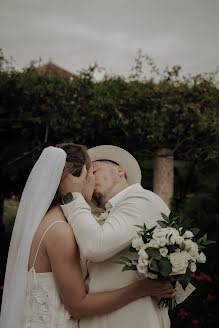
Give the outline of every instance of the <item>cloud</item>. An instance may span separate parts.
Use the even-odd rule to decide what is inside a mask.
[[[90,1],[80,0],[46,1],[40,0],[36,1],[30,0],[5,0],[1,3],[0,30],[0,45],[4,50],[6,56],[13,56],[19,69],[28,64],[30,60],[41,57],[45,63],[50,58],[59,65],[72,71],[87,67],[91,63],[98,61],[100,65],[106,67],[109,72],[113,72],[118,74],[129,75],[138,49],[154,57],[156,63],[161,66],[181,64],[186,72],[196,73],[213,70],[218,65],[219,51],[218,38],[217,34],[219,25],[218,14],[219,4],[218,0],[212,0],[208,2],[204,0],[135,0],[94,0]]]

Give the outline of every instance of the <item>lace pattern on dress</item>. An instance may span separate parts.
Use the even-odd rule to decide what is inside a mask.
[[[38,275],[33,268],[29,272],[29,276],[28,283],[26,303],[24,315],[23,328],[78,328],[78,321],[72,318],[65,308],[59,297],[52,274],[42,274],[43,276],[39,279]]]

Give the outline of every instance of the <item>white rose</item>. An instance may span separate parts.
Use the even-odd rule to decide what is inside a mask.
[[[138,255],[144,259],[148,259],[149,256],[148,255],[145,250],[146,247],[145,246],[139,250]]]
[[[166,257],[168,253],[168,251],[167,247],[164,247],[159,249],[161,256]]]
[[[200,263],[205,263],[206,261],[206,257],[204,253],[202,252],[199,254],[198,254],[196,258],[197,258],[197,262]]]
[[[148,259],[145,259],[140,256],[138,260],[138,263],[142,266],[148,266],[148,262],[149,264]]]
[[[173,232],[173,228],[169,227],[162,229],[165,231],[166,235],[171,234]]]
[[[158,238],[157,237],[156,241],[160,247],[164,247],[167,243],[167,239],[163,236],[162,236]]]
[[[184,242],[184,238],[180,236],[177,236],[175,240],[176,244],[177,244],[181,247],[182,246]]]
[[[193,241],[192,241],[189,239],[184,241],[184,245],[186,250],[189,250],[192,246]]]
[[[147,267],[146,266],[142,266],[139,264],[137,264],[137,267],[136,265],[138,272],[143,274],[147,273]]]
[[[191,260],[191,256],[190,253],[184,250],[185,251],[181,251],[181,253],[188,261]]]
[[[197,268],[195,262],[191,262],[189,265],[189,267],[191,271],[191,272],[195,272]]]
[[[199,255],[198,252],[195,256],[191,256],[191,253],[190,255],[190,259],[192,262],[196,262],[197,260],[197,256]]]
[[[171,235],[175,234],[173,235],[179,235],[179,231],[174,228],[170,227],[167,228],[168,234],[169,235],[173,234]]]
[[[160,228],[155,228],[153,232],[153,237],[159,237],[163,235],[162,233],[162,229],[159,227]]]
[[[169,259],[172,265],[172,273],[171,275],[185,274],[186,270],[188,266],[188,256],[182,252],[178,252],[180,253],[173,253],[168,256]],[[185,253],[187,253],[186,251]]]
[[[158,279],[158,275],[151,272],[148,272],[146,276],[151,279]]]
[[[151,239],[147,246],[149,247],[158,248],[159,248],[159,244],[158,244],[157,240],[152,239],[152,241]]]
[[[140,250],[140,247],[141,249],[144,245],[144,241],[143,243],[142,237],[138,236],[137,236],[133,239],[132,243],[132,247],[136,249],[136,250]]]
[[[166,237],[167,233],[168,233],[168,229],[166,228],[156,228],[153,233],[153,237],[156,238],[162,237]]]
[[[173,234],[173,236],[172,234],[169,238],[169,245],[174,245],[176,242],[178,236],[177,236]]]
[[[172,228],[170,228],[167,236],[169,243],[169,245],[173,245],[175,244],[178,237],[179,237],[179,233],[176,229]]]
[[[198,247],[197,243],[194,242],[190,239],[186,239],[184,242],[185,247],[185,251],[186,249],[190,254],[192,257],[196,257],[196,256],[198,252]]]
[[[191,238],[195,235],[190,231],[189,230],[185,231],[185,232],[182,237],[185,238]]]

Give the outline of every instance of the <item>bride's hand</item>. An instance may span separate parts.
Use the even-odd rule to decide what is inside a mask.
[[[145,293],[145,296],[155,296],[165,298],[170,298],[176,295],[176,291],[172,286],[170,282],[166,281],[162,281],[158,279],[154,279],[146,278],[140,281],[139,281]]]
[[[84,165],[81,171],[81,173],[79,177],[74,176],[68,172],[64,173],[60,183],[60,191],[62,196],[63,196],[69,192],[77,192],[81,193],[86,179],[87,174],[87,170],[85,165]]]

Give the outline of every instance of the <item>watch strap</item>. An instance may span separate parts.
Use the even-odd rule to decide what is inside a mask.
[[[73,201],[77,198],[80,193],[78,192],[69,192],[63,196],[63,203],[66,204],[67,204]]]

